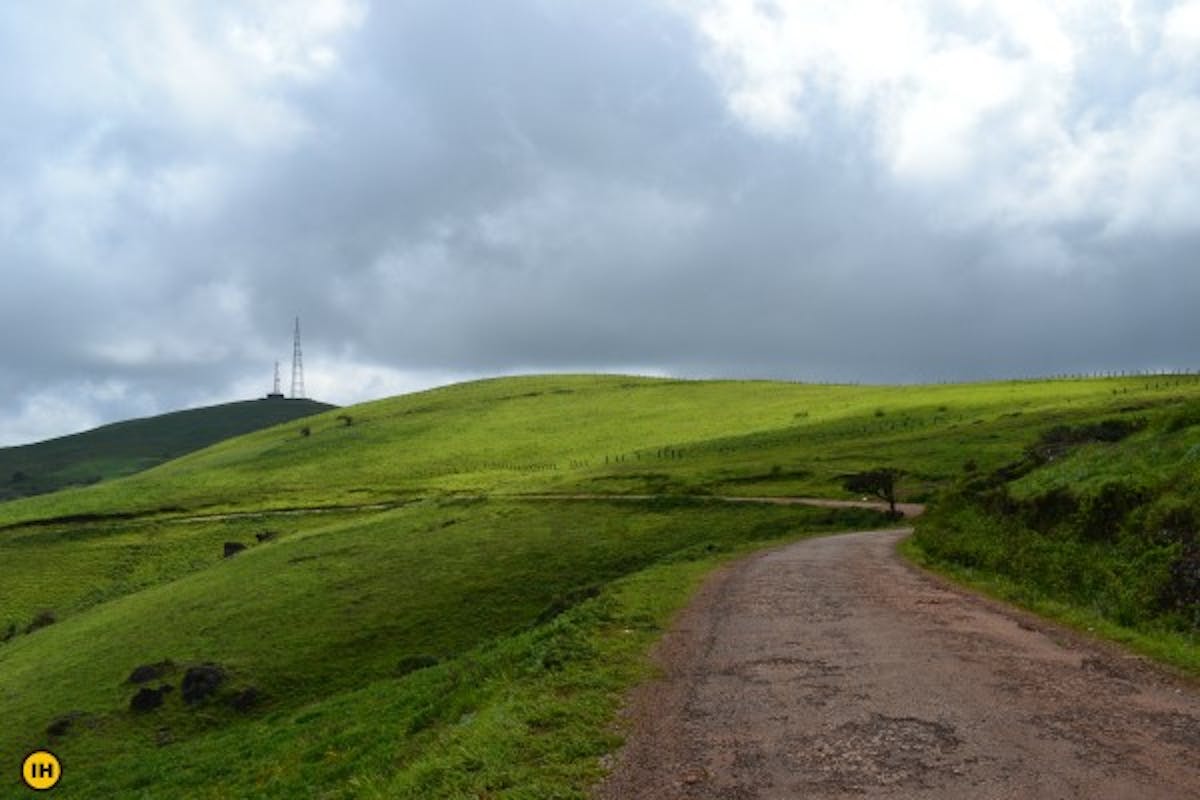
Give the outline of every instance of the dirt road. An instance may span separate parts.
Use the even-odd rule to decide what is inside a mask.
[[[905,564],[893,550],[903,530],[813,538],[730,565],[712,578],[662,641],[657,654],[666,675],[635,692],[629,710],[630,737],[597,799],[863,798],[1200,798],[1200,691],[1133,658],[1022,614],[942,585]]]

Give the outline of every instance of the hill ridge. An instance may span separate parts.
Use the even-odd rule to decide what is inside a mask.
[[[0,501],[51,493],[68,487],[88,485],[136,473],[227,439],[336,408],[332,405],[308,399],[255,399],[219,404],[112,422],[87,430],[26,444],[0,448]]]

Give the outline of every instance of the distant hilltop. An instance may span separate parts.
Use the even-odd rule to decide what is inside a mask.
[[[236,402],[113,423],[89,431],[16,447],[0,448],[0,502],[75,486],[84,486],[136,473],[229,438],[330,410],[337,406],[303,398],[285,398],[281,395],[257,400]]]

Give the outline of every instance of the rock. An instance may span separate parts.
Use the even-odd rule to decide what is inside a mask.
[[[194,705],[206,699],[216,692],[225,679],[225,672],[220,666],[213,664],[205,664],[189,668],[184,675],[181,687],[183,701],[189,705]]]
[[[54,737],[65,735],[77,720],[85,715],[85,712],[76,710],[55,718],[47,727],[46,730],[47,735]]]
[[[156,680],[161,678],[175,666],[171,660],[165,660],[157,663],[141,665],[135,668],[128,677],[127,682],[137,684],[146,683],[152,680]]]
[[[273,540],[277,537],[277,532],[267,530],[258,532],[255,535],[257,541],[261,543]]]
[[[166,694],[173,690],[170,685],[163,685],[155,689],[145,687],[141,688],[130,700],[130,710],[139,713],[145,713],[162,706]]]
[[[246,549],[246,545],[239,542],[224,542],[224,557],[229,558]]]
[[[256,687],[251,686],[244,689],[231,697],[229,701],[231,706],[236,710],[242,712],[248,711],[259,703],[261,699],[261,695]]]

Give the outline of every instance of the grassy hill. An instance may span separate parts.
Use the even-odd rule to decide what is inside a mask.
[[[84,432],[23,446],[0,448],[0,501],[56,491],[69,486],[82,486],[132,474],[228,438],[331,409],[330,405],[310,400],[264,400],[231,403],[115,423]]]
[[[900,387],[821,386],[765,382],[691,382],[609,376],[552,376],[480,381],[338,410],[225,441],[127,478],[0,505],[0,634],[0,763],[47,744],[70,766],[58,793],[66,797],[582,797],[617,741],[612,724],[623,691],[647,673],[643,654],[707,570],[740,552],[817,533],[889,524],[873,512],[730,504],[720,495],[844,494],[840,476],[879,465],[904,469],[902,492],[909,500],[951,496],[974,476],[1035,480],[1010,469],[1055,430],[1122,424],[1135,432],[1113,446],[1134,448],[1140,437],[1168,437],[1146,447],[1189,453],[1191,428],[1171,422],[1200,397],[1200,378],[1180,377]],[[202,673],[222,676],[213,695],[191,704],[182,699],[185,675]],[[171,686],[151,711],[131,710],[134,695]],[[135,667],[154,665],[160,674],[144,685],[128,681]],[[227,542],[247,549],[224,559]],[[570,499],[583,493],[628,498]]]

